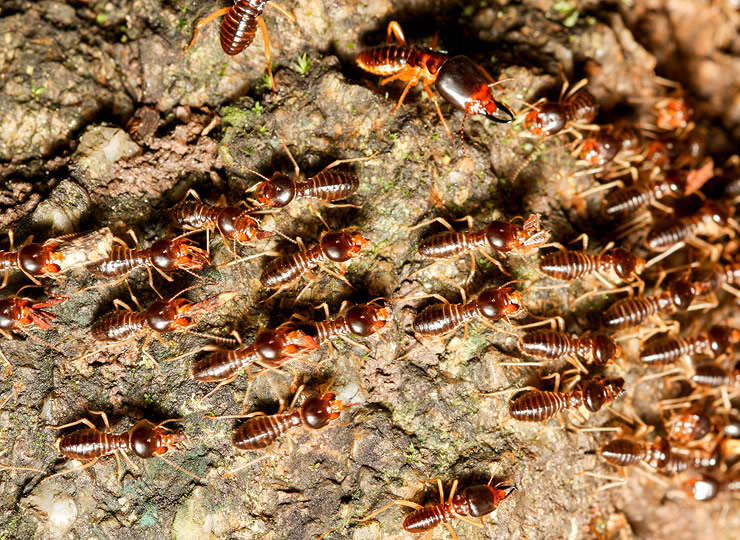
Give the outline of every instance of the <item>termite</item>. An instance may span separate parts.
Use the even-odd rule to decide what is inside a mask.
[[[645,261],[623,248],[615,248],[596,255],[590,255],[581,251],[568,250],[555,252],[545,255],[540,261],[539,267],[542,273],[554,279],[572,281],[580,277],[591,274],[596,274],[600,276],[604,273],[614,273],[619,280],[626,281],[634,280],[641,274],[645,267]]]
[[[705,473],[700,475],[688,478],[684,483],[684,490],[693,500],[700,501],[708,501],[713,499],[721,492],[727,492],[740,491],[740,478],[720,479]]]
[[[415,510],[405,516],[402,526],[405,531],[412,533],[428,532],[425,538],[431,538],[434,529],[441,524],[445,525],[455,540],[457,537],[449,522],[455,519],[459,519],[476,527],[483,527],[482,523],[478,523],[469,518],[482,518],[494,512],[502,502],[518,491],[516,487],[506,481],[491,485],[493,476],[487,484],[467,487],[457,494],[458,479],[453,482],[447,502],[445,502],[441,480],[437,479],[440,498],[440,504],[425,507],[414,502],[406,500],[395,500],[382,508],[373,512],[359,521],[367,521],[395,505],[409,506]]]
[[[703,438],[712,431],[712,422],[708,416],[702,413],[696,412],[688,412],[676,416],[666,425],[668,436],[672,439],[685,443],[699,440]]]
[[[240,371],[253,364],[270,369],[278,368],[286,360],[320,347],[316,341],[302,331],[283,326],[274,330],[265,330],[258,334],[253,344],[240,349],[214,352],[207,355],[193,364],[191,374],[194,379],[203,382],[219,382],[226,384],[236,378]]]
[[[591,412],[596,412],[603,406],[624,395],[624,379],[620,377],[612,378],[597,377],[580,383],[580,389],[569,392],[553,392],[534,390],[526,391],[510,403],[509,412],[512,418],[520,421],[541,422],[547,420],[562,410],[584,406]]]
[[[370,304],[358,304],[345,309],[343,307],[336,318],[325,321],[312,322],[314,332],[312,336],[319,345],[329,342],[336,338],[346,338],[351,335],[366,338],[378,333],[392,318],[392,314],[388,308],[369,303]]]
[[[180,226],[196,230],[206,229],[210,231],[217,229],[225,239],[240,243],[246,243],[256,239],[261,239],[270,236],[270,234],[260,230],[258,222],[251,216],[249,212],[237,207],[222,207],[209,205],[196,201],[184,201],[173,207],[170,211],[173,220]]]
[[[706,144],[705,139],[694,133],[690,133],[689,135],[681,137],[675,137],[671,136],[658,138],[651,143],[645,152],[646,160],[656,166],[663,169],[677,169],[685,167],[692,168],[700,163],[706,154]]]
[[[264,269],[260,277],[261,284],[267,288],[276,288],[290,285],[312,269],[327,260],[337,263],[343,263],[348,261],[362,249],[370,244],[370,241],[360,234],[342,231],[336,232],[325,232],[321,236],[318,244],[310,248],[291,255],[282,256],[272,260]],[[338,274],[330,273],[336,277],[342,279]]]
[[[520,340],[519,346],[524,353],[530,356],[552,360],[575,355],[579,356],[594,364],[601,366],[611,363],[621,356],[621,349],[611,337],[602,334],[598,334],[591,337],[573,337],[561,332],[545,330],[526,334]]]
[[[214,19],[224,15],[220,30],[220,41],[223,52],[230,56],[234,56],[245,50],[252,42],[255,36],[258,24],[261,29],[264,41],[267,69],[273,92],[276,88],[271,68],[271,60],[268,31],[261,15],[266,5],[273,7],[295,24],[295,17],[273,1],[257,0],[236,0],[232,6],[217,10],[198,22],[195,28],[192,40],[185,50],[192,47],[198,35],[200,29]]]
[[[715,357],[725,353],[735,344],[740,342],[740,330],[725,326],[715,325],[706,332],[689,337],[674,336],[647,344],[640,353],[640,360],[643,364],[662,366],[676,363],[683,356],[706,355]]]
[[[646,320],[662,311],[673,313],[677,311],[687,311],[700,291],[687,279],[683,278],[672,283],[668,290],[654,296],[626,298],[619,301],[610,306],[603,314],[602,321],[605,326],[613,330],[618,330],[638,326]]]
[[[35,284],[41,284],[35,277],[54,277],[65,271],[77,266],[100,260],[108,256],[113,242],[112,232],[107,227],[97,231],[74,237],[63,237],[47,240],[43,244],[31,243],[33,237],[28,237],[26,241],[18,250],[14,252],[12,231],[9,233],[10,243],[9,251],[0,251],[0,271],[4,271],[4,279],[0,288],[4,288],[8,280],[8,271],[12,269],[19,269],[27,275]]]
[[[599,107],[594,96],[582,88],[587,84],[588,80],[584,79],[576,84],[566,93],[567,83],[563,86],[563,92],[560,99],[554,102],[544,99],[534,105],[529,113],[525,117],[523,125],[534,136],[553,136],[568,126],[588,124],[594,120],[598,112]]]
[[[511,287],[504,286],[497,288],[488,288],[481,292],[475,300],[465,304],[453,304],[447,303],[431,305],[416,316],[413,325],[414,331],[419,334],[427,336],[440,336],[450,333],[460,326],[476,318],[481,319],[484,323],[500,320],[508,321],[510,317],[515,317],[526,311],[522,301],[521,293]]]
[[[722,229],[728,227],[732,215],[731,208],[719,201],[706,201],[698,211],[691,215],[679,218],[675,218],[655,226],[649,231],[645,239],[645,246],[652,251],[665,251],[691,239],[695,236],[699,235],[718,236]]]
[[[663,98],[657,101],[653,107],[653,111],[656,116],[656,126],[661,129],[673,131],[685,129],[689,124],[694,114],[694,109],[690,102],[683,96],[676,96]]]
[[[187,440],[186,434],[163,427],[165,423],[176,421],[176,419],[167,420],[158,424],[145,419],[140,421],[128,431],[119,434],[111,433],[107,416],[104,412],[90,411],[101,416],[107,429],[101,432],[89,419],[82,419],[60,426],[47,426],[48,429],[58,430],[82,424],[89,427],[57,438],[56,447],[60,454],[70,459],[88,462],[80,466],[53,474],[43,479],[42,483],[54,477],[85,469],[93,465],[101,458],[112,454],[116,457],[119,482],[121,477],[120,455],[133,469],[138,470],[138,466],[125,453],[130,452],[142,459],[159,457],[190,476],[195,476],[162,457],[167,452]]]
[[[733,368],[729,370],[714,364],[709,364],[697,366],[694,373],[691,377],[691,382],[697,386],[713,388],[726,387],[740,387],[740,361],[735,364]]]
[[[628,467],[643,462],[661,472],[668,474],[683,472],[690,468],[697,469],[710,469],[716,467],[719,462],[720,456],[716,450],[711,452],[700,449],[686,449],[673,447],[667,439],[659,437],[652,443],[627,439],[613,439],[601,447],[600,454],[607,463],[621,467]]]
[[[604,199],[604,212],[611,217],[619,217],[632,214],[654,202],[669,196],[678,196],[687,193],[687,176],[685,172],[677,171],[669,171],[662,177],[644,182],[637,185],[613,191]]]
[[[639,147],[641,143],[641,138],[639,132],[635,129],[625,125],[616,127],[610,126],[600,128],[596,134],[583,140],[579,145],[577,149],[581,159],[592,165],[602,166],[614,160],[620,154],[627,155],[636,151]]]
[[[48,299],[42,302],[35,302],[27,298],[20,298],[16,297],[0,299],[0,333],[7,336],[11,331],[18,330],[25,332],[25,328],[34,323],[38,328],[45,330],[52,328],[52,322],[56,319],[55,315],[43,309],[52,306],[57,305],[69,299],[69,296],[57,296]]]
[[[402,30],[398,22],[392,20],[387,27],[387,44],[364,51],[357,56],[356,63],[360,68],[372,74],[386,77],[381,82],[381,86],[397,79],[408,83],[392,112],[396,111],[402,104],[410,88],[421,82],[425,91],[435,106],[438,116],[448,135],[452,136],[440,109],[438,100],[431,88],[432,84],[444,99],[465,113],[461,135],[467,115],[483,115],[490,120],[499,123],[511,123],[515,117],[508,108],[493,97],[492,88],[496,83],[466,56],[456,56],[451,58],[449,54],[431,49],[408,46]],[[392,35],[396,37],[396,44],[390,44]]]
[[[232,444],[236,447],[243,450],[254,450],[266,448],[276,442],[279,437],[291,430],[302,426],[315,430],[323,428],[339,417],[343,409],[350,406],[337,399],[335,393],[323,393],[319,395],[310,397],[304,401],[302,405],[287,412],[270,415],[259,414],[252,417],[235,429],[232,436]]]

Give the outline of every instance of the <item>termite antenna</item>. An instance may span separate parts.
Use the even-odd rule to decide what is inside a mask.
[[[203,482],[202,478],[190,472],[161,455],[155,457],[157,457],[168,464],[174,468],[179,470],[187,475],[191,477],[199,482]]]

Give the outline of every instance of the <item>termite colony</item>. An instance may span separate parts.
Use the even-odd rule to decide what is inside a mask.
[[[740,191],[740,158],[718,167],[707,153],[694,109],[678,85],[661,79],[654,88],[675,87],[634,104],[634,120],[611,119],[599,108],[604,97],[583,79],[529,105],[467,56],[409,44],[399,22],[388,23],[385,42],[357,53],[354,68],[382,78],[397,111],[419,83],[453,150],[465,156],[465,122],[471,116],[534,146],[509,173],[513,182],[526,180],[541,153],[559,150],[576,162],[574,208],[588,236],[562,238],[545,212],[481,211],[476,217],[440,215],[437,209],[385,237],[362,212],[376,160],[393,158],[372,147],[363,155],[345,155],[306,177],[285,142],[275,136],[268,147],[291,161],[293,173],[241,166],[237,156],[225,166],[246,188],[239,192],[199,194],[192,191],[161,213],[162,236],[142,242],[114,238],[109,228],[15,246],[11,234],[8,249],[1,251],[0,336],[47,348],[66,358],[63,373],[87,374],[132,350],[153,378],[164,381],[178,369],[187,370],[192,399],[181,411],[198,416],[208,433],[230,442],[234,461],[247,459],[223,474],[236,478],[264,459],[281,460],[285,448],[315,432],[328,439],[335,430],[359,429],[365,410],[374,400],[372,378],[365,373],[347,384],[344,364],[362,371],[364,358],[388,356],[385,366],[430,354],[453,365],[456,351],[479,342],[495,342],[498,354],[484,357],[492,379],[477,386],[476,404],[496,410],[504,426],[525,433],[535,422],[593,442],[594,466],[578,472],[599,490],[623,484],[630,470],[638,468],[696,502],[740,491],[740,475],[733,466],[740,451],[740,415],[734,403],[740,388],[740,364],[732,353],[740,335],[734,311],[740,292],[740,261],[737,257],[736,197]],[[108,455],[116,458],[119,484],[124,479],[120,458],[138,471],[137,459],[159,458],[201,483],[206,471],[193,471],[172,453],[187,450],[193,436],[169,424],[175,418],[117,420],[112,430],[106,412],[96,411],[106,426],[102,431],[78,410],[46,429],[68,430],[55,440],[58,455],[82,464],[54,471],[56,464],[0,463],[0,470],[37,475],[39,483],[92,466]],[[411,507],[399,527],[430,539],[436,527],[486,527],[483,518],[512,504],[518,489],[508,477],[458,481],[447,469],[448,496],[438,478],[439,501],[424,505],[403,498],[366,501],[333,523],[340,533],[372,526],[386,510],[397,505]],[[259,26],[263,34],[269,86],[277,94],[263,9],[276,9],[294,25],[301,21],[275,2],[239,0],[198,22],[187,49],[199,47],[198,31],[223,14],[220,42],[225,55],[238,55],[250,45]],[[368,283],[388,239],[402,237],[413,253],[394,269],[397,286],[376,287]],[[632,397],[641,384],[660,388],[661,399],[635,407]],[[101,304],[88,324],[75,327],[81,302]],[[461,112],[459,139],[442,112],[445,102]],[[639,413],[657,405],[662,420],[648,425]],[[14,374],[13,357],[0,349],[6,379]],[[599,235],[587,215],[595,209],[608,234]],[[66,339],[53,330],[59,320],[74,329]],[[500,385],[500,378],[529,381],[527,386]],[[268,393],[280,408],[255,404]],[[536,442],[512,438],[507,449]],[[629,369],[637,364],[645,368],[639,378]],[[322,389],[315,382],[319,377],[332,380]],[[548,302],[540,301],[544,290],[553,292]]]

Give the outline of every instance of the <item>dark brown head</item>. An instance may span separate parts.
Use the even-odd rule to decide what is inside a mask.
[[[18,253],[19,264],[22,270],[28,274],[36,276],[59,273],[61,269],[60,263],[63,259],[63,253],[58,250],[59,245],[53,242],[49,242],[42,244],[29,244],[20,249]]]
[[[534,135],[541,135],[548,136],[556,134],[564,128],[566,123],[566,114],[562,105],[557,102],[546,102],[531,111],[526,117],[523,124],[526,129]]]
[[[151,304],[146,311],[147,324],[154,330],[158,332],[171,332],[185,329],[193,324],[192,318],[190,317],[191,309],[191,305],[189,301],[182,298],[169,301],[159,300]]]
[[[710,327],[707,333],[709,339],[710,347],[714,356],[718,356],[729,350],[730,347],[740,341],[740,331],[726,326],[716,325],[711,327]]]
[[[520,292],[510,287],[504,287],[500,288],[490,288],[482,291],[477,300],[479,308],[483,316],[490,320],[494,320],[507,319],[520,313],[524,308]]]
[[[470,59],[464,56],[457,56],[447,60],[442,66],[437,75],[435,87],[443,98],[457,108],[470,115],[483,115],[496,123],[511,123],[515,117],[506,106],[494,99],[492,91],[492,85]]]
[[[609,162],[615,158],[620,149],[619,142],[610,134],[604,132],[600,132],[594,136],[585,140],[583,143],[580,154],[580,158],[591,164],[598,165],[603,165]]]
[[[305,425],[313,429],[319,429],[324,427],[339,417],[343,408],[342,402],[336,399],[336,395],[332,393],[325,393],[307,399],[301,407],[301,415]]]
[[[623,280],[627,280],[642,273],[646,263],[644,259],[637,257],[627,250],[623,248],[616,248],[611,253],[615,273]]]
[[[23,315],[24,304],[28,304],[30,307],[30,301],[23,299],[8,298],[0,300],[0,329],[9,330],[17,326],[19,322],[23,320],[24,316]]]
[[[201,269],[209,262],[206,252],[201,249],[194,246],[190,240],[186,238],[173,238],[169,239],[161,239],[153,243],[151,247],[151,260],[153,265],[157,268],[163,271],[172,271],[180,269],[190,270]]]
[[[682,311],[686,311],[697,296],[698,292],[693,282],[686,278],[682,278],[672,283],[669,290],[672,301],[677,310]]]
[[[611,337],[603,334],[597,334],[592,338],[594,347],[593,354],[593,360],[596,365],[605,365],[613,362],[617,358],[621,357],[622,350]]]
[[[285,174],[275,173],[271,178],[260,183],[256,190],[256,198],[259,203],[270,207],[281,208],[285,207],[294,199],[296,192],[295,181]]]
[[[608,378],[595,377],[582,384],[582,389],[584,401],[584,405],[589,411],[594,412],[598,411],[603,405],[621,397],[625,393],[624,386],[624,379],[620,377]]]
[[[262,360],[268,363],[281,361],[287,357],[302,353],[312,349],[319,348],[319,344],[310,336],[299,330],[294,330],[288,327],[284,327],[273,330],[267,330],[260,333],[255,340],[254,345]]]
[[[371,242],[358,233],[352,233],[341,231],[339,232],[329,232],[323,235],[320,241],[321,249],[327,258],[335,262],[345,262],[349,260],[363,248]]]
[[[473,517],[483,517],[495,511],[501,502],[516,493],[517,489],[515,486],[506,482],[502,482],[492,486],[488,484],[472,486],[464,489],[461,494],[468,502],[470,509],[470,515]]]
[[[250,216],[248,212],[236,207],[227,207],[221,211],[217,220],[219,231],[227,238],[236,242],[245,243],[261,236],[256,220]]]
[[[384,307],[380,307],[370,304],[356,305],[348,309],[345,315],[345,319],[353,334],[360,337],[368,337],[379,331],[391,318],[391,314],[388,309]]]
[[[179,432],[172,432],[159,425],[155,425],[147,420],[140,420],[129,432],[130,443],[132,452],[139,457],[145,459],[165,454],[170,448],[182,442],[186,441],[186,434]]]

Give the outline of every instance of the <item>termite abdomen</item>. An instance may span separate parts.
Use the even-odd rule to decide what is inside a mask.
[[[257,27],[257,19],[262,13],[267,2],[263,0],[237,0],[230,10],[225,16],[222,22],[220,33],[220,41],[222,49],[225,54],[233,56],[238,54],[247,48],[252,42],[255,36]]]

